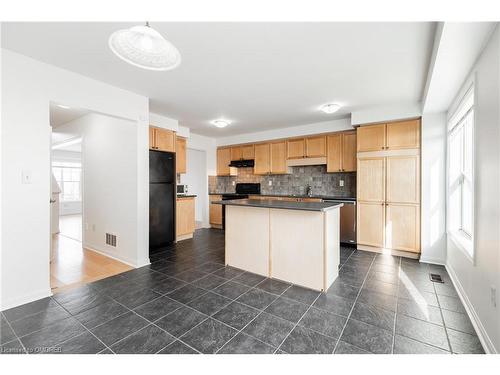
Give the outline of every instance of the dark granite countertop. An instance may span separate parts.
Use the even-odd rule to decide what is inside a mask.
[[[295,202],[276,200],[241,199],[235,200],[216,201],[211,204],[216,204],[237,206],[248,207],[267,208],[284,209],[293,210],[314,211],[318,211],[323,212],[335,208],[339,208],[344,205],[342,203],[320,202]]]
[[[352,201],[356,201],[356,197],[345,197],[337,196],[317,195],[313,195],[309,196],[305,195],[301,195],[275,194],[248,194],[251,195],[256,195],[274,197],[278,197],[301,198],[316,198],[326,200],[339,200]],[[211,195],[215,195],[234,194],[234,192],[212,192],[208,194]]]
[[[193,198],[197,197],[197,195],[191,194],[177,194],[177,198]]]

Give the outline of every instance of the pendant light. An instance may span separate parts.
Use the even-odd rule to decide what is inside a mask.
[[[181,57],[179,52],[175,46],[165,39],[162,35],[152,28],[146,22],[145,26],[135,26],[129,29],[118,30],[111,35],[108,42],[111,50],[121,59],[132,65],[145,69],[159,71],[165,71],[173,69],[180,65],[181,61]]]

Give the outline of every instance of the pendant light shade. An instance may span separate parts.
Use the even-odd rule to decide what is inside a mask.
[[[181,57],[179,52],[175,46],[165,39],[155,30],[150,27],[147,23],[145,26],[136,26],[129,29],[119,30],[113,33],[109,39],[109,47],[118,57],[132,65],[149,70],[164,71],[176,68],[181,62]]]

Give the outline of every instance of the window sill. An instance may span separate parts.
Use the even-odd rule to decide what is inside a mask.
[[[473,240],[466,237],[459,231],[449,231],[448,236],[451,240],[463,253],[469,261],[475,265],[474,256],[474,249]]]

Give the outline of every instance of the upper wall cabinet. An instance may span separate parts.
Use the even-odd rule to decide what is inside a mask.
[[[286,162],[286,141],[281,141],[279,142],[272,142],[270,145],[270,161],[271,159],[270,168],[270,174],[286,174],[288,169]]]
[[[255,158],[254,170],[254,174],[266,174],[270,173],[270,146],[267,142],[262,144],[256,144],[254,148]]]
[[[304,138],[300,138],[298,139],[291,139],[287,140],[287,158],[289,159],[304,158],[305,156],[305,142]]]
[[[150,127],[149,132],[149,137],[150,149],[161,151],[175,152],[176,141],[175,132],[170,130],[159,128],[154,127]]]
[[[231,161],[238,160],[253,160],[254,158],[254,145],[245,145],[241,146],[237,146],[231,147]]]
[[[374,151],[380,151],[385,149],[386,141],[386,124],[381,124],[379,125],[375,125],[361,126],[357,128],[357,152]]]
[[[231,161],[231,148],[227,147],[228,148],[218,148],[217,151],[217,176],[228,176],[232,175],[232,169],[229,165]]]
[[[176,136],[176,173],[185,173],[187,172],[186,163],[186,143],[187,143],[185,138]]]
[[[319,157],[326,157],[326,136],[316,136],[314,137],[309,137],[305,139],[305,145],[306,157],[312,158]]]
[[[351,172],[356,171],[356,166],[357,162],[356,155],[356,132],[346,132],[344,133],[340,133],[332,134],[327,136],[327,172]]]
[[[241,146],[241,156],[243,160],[250,160],[254,159],[254,145],[243,145],[245,146]]]
[[[236,160],[241,160],[242,158],[242,148],[237,146],[238,147],[231,147],[230,149],[231,161]]]
[[[411,149],[416,149],[420,147],[420,119],[399,121],[384,124],[361,126],[357,129],[357,151],[360,152],[388,150]]]
[[[386,126],[386,149],[412,149],[420,147],[420,120],[414,120],[403,121],[388,123]]]

